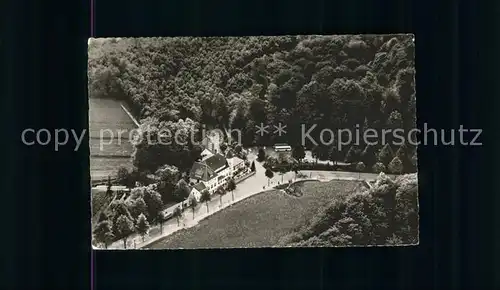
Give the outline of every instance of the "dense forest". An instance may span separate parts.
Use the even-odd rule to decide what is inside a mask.
[[[157,134],[162,128],[186,128],[197,131],[201,124],[210,128],[222,128],[241,129],[243,146],[268,145],[278,142],[299,144],[301,125],[318,125],[310,135],[317,138],[322,127],[333,130],[358,128],[362,131],[371,128],[377,130],[402,128],[406,133],[416,125],[414,53],[413,35],[360,35],[356,36],[291,36],[269,37],[147,38],[93,39],[89,44],[89,91],[91,97],[120,99],[127,102],[133,113],[141,121],[143,133]],[[321,159],[333,159],[357,163],[378,172],[382,171],[391,164],[401,172],[416,172],[416,148],[407,143],[401,146],[367,145],[362,142],[338,150],[333,146],[319,145],[314,148],[314,154]],[[157,147],[143,142],[135,147],[134,164],[140,171],[153,172],[163,164],[171,164],[182,170],[187,169],[196,155],[192,144]],[[287,135],[280,137],[255,135],[255,124],[287,124]],[[388,136],[387,144],[393,140]],[[308,142],[307,147],[313,148]]]
[[[418,185],[417,174],[411,174],[403,175],[394,180],[381,173],[372,188],[368,190],[357,192],[351,195],[338,195],[325,206],[309,221],[305,225],[280,240],[280,246],[294,246],[313,247],[317,246],[382,245],[418,244]]]

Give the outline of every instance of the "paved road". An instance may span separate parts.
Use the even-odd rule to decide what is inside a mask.
[[[201,220],[207,216],[221,209],[221,205],[219,196],[214,195],[208,205],[209,210],[207,214],[207,208],[205,203],[199,204],[194,214],[194,220],[192,210],[187,208],[178,227],[176,219],[171,219],[164,223],[162,231],[158,225],[150,229],[149,238],[146,238],[146,243],[142,242],[142,238],[136,234],[131,235],[128,239],[127,248],[139,248],[159,239],[169,235],[180,229],[196,225]],[[256,161],[256,174],[238,183],[236,188],[233,193],[229,192],[222,197],[222,207],[225,207],[233,203],[232,199],[234,194],[234,203],[256,194],[268,188],[268,179],[265,175],[265,170],[262,165]],[[118,241],[107,247],[109,249],[123,249],[123,241]],[[276,185],[282,178],[279,174],[275,174],[274,178],[269,181],[271,186]],[[289,172],[283,176],[283,180],[286,181],[295,177],[295,173]],[[256,154],[250,153],[247,158],[251,162],[256,159]],[[177,205],[168,208],[167,211],[174,209]]]
[[[151,227],[149,237],[143,242],[141,237],[136,234],[134,234],[128,238],[127,248],[139,248],[144,247],[173,233],[183,228],[188,228],[196,225],[200,221],[212,214],[232,204],[261,192],[265,189],[269,189],[268,181],[271,187],[283,182],[287,182],[290,180],[295,180],[296,174],[293,172],[288,172],[283,175],[276,173],[274,177],[270,180],[265,176],[265,170],[261,163],[255,161],[256,169],[256,174],[246,179],[239,183],[234,191],[234,201],[233,203],[231,191],[222,197],[222,207],[219,196],[214,195],[208,205],[209,210],[207,213],[207,208],[205,203],[200,204],[195,211],[193,220],[193,212],[188,208],[184,213],[179,226],[176,219],[172,219],[164,223],[162,231],[159,226]],[[366,173],[359,173],[335,171],[305,171],[299,171],[309,178],[316,178],[325,181],[336,179],[339,180],[357,180],[359,179],[372,180],[376,178],[378,174]],[[108,247],[108,249],[123,249],[123,241],[117,241]],[[256,159],[255,151],[249,153],[248,159],[251,162]],[[170,211],[177,206],[169,207]]]
[[[179,227],[176,219],[171,219],[164,223],[163,232],[158,225],[150,229],[150,236],[147,240],[146,243],[142,242],[142,238],[136,234],[131,235],[128,239],[128,248],[140,247],[162,237],[167,236],[180,229],[180,228],[192,226],[198,223],[198,221],[206,217],[207,215],[207,208],[205,203],[202,203],[195,209],[194,218],[191,209],[185,210]],[[248,178],[237,184],[237,188],[233,191],[235,202],[248,197],[262,191],[264,185],[267,185],[267,178],[264,174],[265,170],[260,163],[256,162],[256,174]],[[221,205],[219,196],[214,195],[208,205],[209,210],[208,215],[221,209],[220,206]],[[222,197],[222,205],[226,206],[232,203],[232,196],[231,192],[227,192],[227,194]],[[123,241],[117,241],[108,247],[108,249],[123,249]],[[176,205],[168,207],[167,211],[175,209]],[[249,160],[253,161],[255,159],[255,155],[249,156]],[[276,176],[273,180],[274,184],[276,184],[277,179]]]
[[[305,154],[304,161],[311,163],[325,164],[332,163],[331,161],[327,160],[315,160],[317,159],[312,156],[312,151],[310,150],[305,150]],[[279,155],[279,153],[275,151],[272,147],[266,146],[268,147],[262,147],[265,148],[266,156],[271,156],[277,158]],[[251,150],[257,154],[259,148],[257,147],[252,147]],[[339,162],[335,162],[339,165],[347,165],[350,163]],[[288,152],[289,155],[292,152]]]

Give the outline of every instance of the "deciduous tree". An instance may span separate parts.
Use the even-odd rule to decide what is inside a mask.
[[[394,157],[392,161],[389,163],[388,168],[391,173],[396,174],[401,174],[403,170],[403,166],[402,162],[398,157]]]
[[[191,208],[192,212],[193,220],[194,218],[195,210],[198,204],[198,203],[195,197],[193,196],[189,198],[189,207]]]
[[[138,217],[137,219],[136,226],[137,231],[141,236],[144,243],[145,235],[147,235],[148,234],[149,228],[150,227],[147,219],[145,215],[141,213]]]
[[[337,146],[335,145],[331,145],[333,146],[330,146],[328,154],[328,160],[331,161],[332,161],[333,165],[335,165],[339,158],[340,152],[337,148]]]
[[[119,217],[123,215],[127,217],[128,219],[133,221],[133,219],[132,215],[131,215],[127,205],[124,201],[120,200],[116,200],[110,204],[111,215],[111,219],[113,227],[113,233],[117,238],[120,234],[116,231],[117,229],[116,225]]]
[[[180,172],[175,166],[165,165],[158,169],[155,173],[155,180],[157,183],[157,189],[161,196],[164,203],[172,201],[178,201],[183,199],[176,199],[174,192],[176,185],[179,181],[180,177]]]
[[[292,151],[292,157],[299,161],[300,163],[305,157],[305,151],[303,146],[297,145],[299,146],[294,146],[293,150]]]
[[[375,146],[373,145],[367,144],[364,150],[361,152],[360,159],[365,165],[369,167],[374,165],[377,161],[377,159],[375,153]]]
[[[128,188],[131,188],[130,179],[130,173],[128,169],[122,166],[118,168],[117,173],[117,178],[116,180],[118,184],[125,186]]]
[[[220,206],[222,206],[222,197],[227,193],[225,189],[223,187],[219,187],[216,192],[216,193],[219,197],[220,201]]]
[[[182,217],[182,209],[181,211],[180,207],[176,207],[173,212],[173,217],[176,218],[178,226],[180,225],[180,220]]]
[[[279,165],[281,166],[278,167],[278,171],[281,176],[281,183],[283,183],[283,176],[292,169],[292,164],[288,163],[289,162],[285,162]]]
[[[94,233],[94,237],[97,242],[103,244],[105,248],[107,248],[109,243],[111,242],[114,237],[112,230],[110,221],[106,219],[107,220],[100,221],[96,226],[93,232]]]
[[[151,223],[157,221],[159,217],[159,215],[163,207],[163,203],[160,194],[150,186],[144,189],[144,200],[147,206],[147,210],[148,212],[147,216],[149,220]]]
[[[386,169],[385,165],[382,163],[380,162],[378,162],[374,164],[372,168],[373,172],[378,173],[384,172]]]
[[[232,178],[231,177],[228,181],[227,188],[228,191],[231,191],[232,196],[232,200],[234,203],[234,191],[236,188],[236,184],[234,179]]]
[[[143,198],[141,197],[138,198],[130,201],[129,204],[129,209],[130,213],[134,219],[137,219],[138,218],[140,214],[148,215],[148,208]]]
[[[89,90],[92,97],[118,98],[129,106],[132,112],[141,122],[142,141],[134,146],[133,160],[140,176],[154,172],[165,164],[176,166],[182,172],[188,171],[197,155],[192,153],[191,133],[197,136],[200,122],[211,127],[225,126],[247,132],[242,139],[244,146],[259,144],[269,147],[278,140],[271,137],[255,138],[254,125],[285,123],[290,130],[284,142],[295,143],[299,134],[293,129],[298,119],[305,124],[318,124],[318,128],[311,135],[317,141],[322,128],[352,128],[368,119],[369,126],[379,131],[386,128],[402,128],[406,131],[415,126],[414,43],[410,35],[364,36],[288,36],[251,38],[245,37],[220,38],[215,40],[208,38],[174,38],[93,40],[89,46]],[[370,168],[373,164],[364,155],[351,162],[363,161]],[[177,143],[173,137],[160,131],[180,132]],[[343,150],[338,160],[352,159],[355,155],[347,156]],[[163,144],[151,144],[159,136]],[[322,155],[322,160],[328,159],[328,148]],[[384,165],[392,161],[392,156]]]
[[[394,157],[393,151],[389,144],[385,144],[379,152],[377,157],[377,161],[383,163],[384,165],[388,165]]]
[[[358,162],[356,165],[356,170],[360,172],[363,172],[364,171],[366,167],[364,163],[362,162]]]
[[[259,162],[263,162],[266,158],[266,154],[263,148],[259,148],[258,153],[258,155],[257,159]]]
[[[111,196],[113,193],[112,187],[111,176],[108,176],[108,180],[106,186],[107,186],[106,195]]]
[[[108,215],[104,212],[101,212],[99,215],[98,222],[101,222],[109,219]]]
[[[185,180],[183,179],[182,179],[178,181],[175,187],[174,194],[174,199],[178,201],[183,200],[184,200],[189,196],[190,192],[189,187]]]
[[[226,151],[227,147],[228,147],[226,143],[222,143],[220,146],[221,151],[224,152]]]
[[[354,146],[356,145],[352,145],[346,154],[344,161],[347,163],[353,163],[359,161],[359,150]]]
[[[270,181],[274,176],[274,175],[273,171],[269,168],[267,168],[265,172],[265,175],[268,179],[268,186],[270,185]]]
[[[126,244],[128,236],[134,232],[134,224],[132,220],[127,216],[125,215],[121,215],[113,225],[114,229],[116,238],[124,240],[123,241],[124,248],[128,248]]]
[[[208,202],[211,201],[211,196],[208,190],[207,191],[206,189],[201,192],[200,202],[205,202],[207,210],[207,214],[209,211]]]

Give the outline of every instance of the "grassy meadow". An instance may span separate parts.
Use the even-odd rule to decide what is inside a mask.
[[[152,244],[148,248],[207,248],[250,247],[271,247],[276,245],[281,238],[313,216],[319,208],[329,201],[333,196],[351,193],[360,184],[352,181],[338,181],[322,182],[308,181],[301,185],[302,196],[291,196],[279,190],[266,191],[246,199],[207,218],[194,227],[182,230]]]

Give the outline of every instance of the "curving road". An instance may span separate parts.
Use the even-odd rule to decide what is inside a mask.
[[[271,187],[283,182],[287,182],[290,180],[296,180],[295,172],[289,172],[283,175],[276,173],[274,177],[269,181],[265,174],[265,170],[261,163],[255,161],[256,169],[256,174],[248,178],[237,184],[237,188],[233,192],[234,198],[233,202],[231,191],[222,197],[222,207],[219,196],[214,195],[208,205],[208,213],[206,203],[199,204],[194,214],[194,220],[192,211],[189,209],[184,212],[182,218],[178,226],[176,219],[172,219],[164,223],[163,230],[158,226],[151,228],[149,235],[143,243],[142,237],[134,234],[128,238],[127,248],[142,248],[167,236],[181,229],[191,227],[197,225],[199,221],[216,212],[232,204],[261,192],[268,188],[268,181]],[[334,171],[313,171],[305,170],[300,172],[308,177],[304,179],[314,178],[322,181],[337,180],[357,180],[361,179],[368,180],[374,180],[378,175],[371,173],[361,173]],[[108,247],[108,249],[123,249],[123,241],[117,241]],[[250,162],[256,160],[256,155],[251,151],[247,157]],[[174,205],[166,210],[172,210],[178,205]]]

